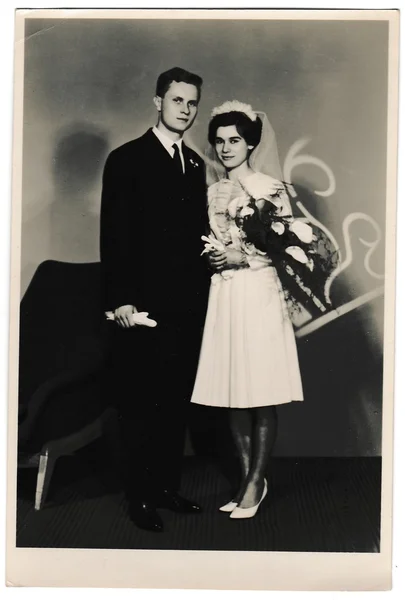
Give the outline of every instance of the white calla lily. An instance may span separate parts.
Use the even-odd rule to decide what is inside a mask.
[[[252,198],[256,200],[261,199],[268,199],[269,196],[273,196],[276,190],[283,190],[284,186],[280,181],[262,173],[256,173],[254,176],[246,178],[240,182],[242,186]]]
[[[240,214],[241,217],[244,217],[252,215],[254,212],[253,208],[249,206],[244,206],[241,211]]]
[[[274,205],[279,212],[280,212],[283,207],[282,201],[281,203],[280,201],[273,199],[269,198],[264,199],[268,202],[269,202]]]
[[[301,241],[308,244],[312,242],[313,231],[311,227],[307,224],[299,220],[294,220],[289,227],[290,231],[296,235]]]
[[[304,251],[299,247],[297,246],[290,246],[286,248],[285,252],[291,256],[296,260],[299,262],[304,264],[308,262],[308,258]]]
[[[277,233],[278,235],[282,235],[284,233],[285,229],[285,227],[283,223],[279,222],[273,222],[271,225],[271,229]]]

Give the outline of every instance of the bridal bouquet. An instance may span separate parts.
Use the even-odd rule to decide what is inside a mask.
[[[320,231],[315,235],[313,228],[302,220],[288,215],[282,217],[282,208],[281,194],[286,194],[283,187],[270,199],[264,198],[260,199],[251,197],[249,204],[241,208],[237,217],[239,226],[244,233],[246,248],[250,244],[267,255],[276,269],[282,286],[290,305],[293,309],[303,305],[310,313],[314,317],[326,312],[331,309],[331,305],[326,299],[324,293],[324,285],[327,277],[334,267],[336,256],[328,247],[326,236]],[[260,211],[257,206],[258,200],[262,205]]]

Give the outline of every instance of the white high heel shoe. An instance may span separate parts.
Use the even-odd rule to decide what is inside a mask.
[[[230,519],[242,519],[251,518],[255,516],[257,512],[260,505],[266,496],[268,491],[266,478],[264,481],[264,487],[262,496],[259,502],[255,506],[248,508],[242,508],[237,506],[230,515]]]
[[[223,512],[227,512],[231,513],[237,506],[237,502],[231,501],[226,504],[220,507],[219,510]]]

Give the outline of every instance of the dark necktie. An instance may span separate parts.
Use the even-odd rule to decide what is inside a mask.
[[[173,144],[173,146],[172,146],[174,150],[173,160],[176,166],[176,168],[182,175],[183,173],[183,168],[179,150],[179,146],[177,144]]]

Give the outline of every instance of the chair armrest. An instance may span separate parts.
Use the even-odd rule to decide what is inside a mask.
[[[106,362],[106,355],[100,351],[100,353],[95,353],[91,360],[61,372],[50,378],[40,385],[33,394],[26,408],[26,415],[23,421],[19,424],[18,433],[18,441],[20,446],[23,446],[29,439],[37,421],[47,404],[56,393],[61,392],[70,387],[74,387],[84,383],[100,371]]]

